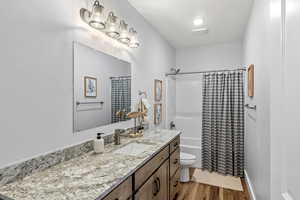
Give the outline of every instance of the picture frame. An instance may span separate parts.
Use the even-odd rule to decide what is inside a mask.
[[[247,83],[248,91],[248,95],[249,97],[253,97],[254,95],[254,65],[253,64],[249,65],[249,66],[247,70],[247,76],[248,80]]]
[[[84,79],[84,96],[88,98],[96,98],[97,96],[97,78],[88,76],[85,76]]]
[[[158,104],[154,104],[154,123],[155,125],[159,125],[161,123],[162,119],[162,104],[160,103]]]
[[[162,80],[157,80],[157,78],[154,82],[154,94],[155,100],[156,102],[160,102],[162,99],[162,91],[163,93],[162,88],[163,90],[162,85]]]

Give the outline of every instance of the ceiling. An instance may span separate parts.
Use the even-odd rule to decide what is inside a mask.
[[[252,0],[127,0],[161,33],[175,48],[198,46],[208,44],[229,42],[233,41],[242,40],[248,20],[252,5]],[[197,17],[202,17],[204,20],[204,26],[208,28],[209,30],[208,34],[204,34],[197,32],[192,32],[193,27],[194,29],[193,20]]]

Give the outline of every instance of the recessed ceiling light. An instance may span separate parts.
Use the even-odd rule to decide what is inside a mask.
[[[196,20],[195,18],[193,22],[194,26],[200,26],[204,24],[204,22],[203,18],[196,18]]]

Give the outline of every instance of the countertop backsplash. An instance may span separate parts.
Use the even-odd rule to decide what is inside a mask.
[[[80,156],[89,152],[93,150],[93,140],[91,140],[71,147],[60,150],[47,154],[16,164],[0,169],[0,186],[10,183],[23,178],[28,175],[32,174],[34,172],[38,172],[54,166],[60,163]],[[113,142],[113,134],[104,136],[105,145]]]

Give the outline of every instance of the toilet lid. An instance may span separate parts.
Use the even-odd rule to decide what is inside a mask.
[[[180,159],[183,160],[195,160],[196,156],[191,154],[180,152]]]

